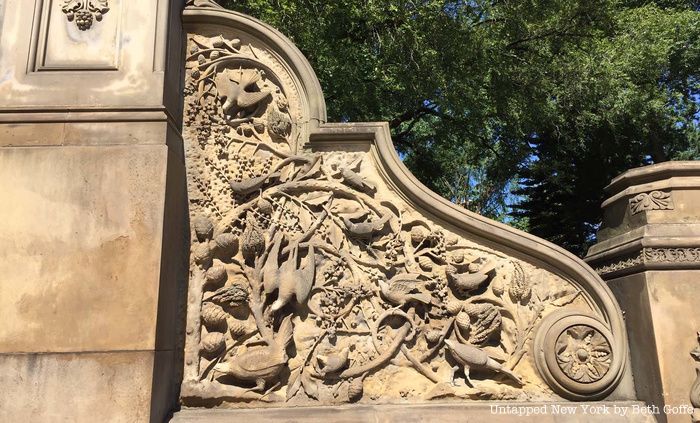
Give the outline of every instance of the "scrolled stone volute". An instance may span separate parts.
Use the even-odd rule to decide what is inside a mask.
[[[396,156],[387,123],[327,123],[322,91],[312,68],[295,46],[277,31],[252,18],[216,7],[211,1],[193,1],[183,12],[187,41],[184,124],[191,215],[194,220],[182,402],[188,406],[244,403],[248,407],[373,403],[484,400],[515,400],[532,397],[556,400],[562,397],[580,400],[599,399],[614,391],[624,374],[627,345],[622,317],[615,299],[596,273],[579,259],[548,242],[457,207],[421,185]],[[231,248],[220,247],[222,238]]]

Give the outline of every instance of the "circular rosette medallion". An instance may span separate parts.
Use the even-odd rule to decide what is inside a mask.
[[[539,326],[535,338],[535,361],[540,374],[553,390],[566,398],[577,400],[598,399],[607,395],[615,388],[622,375],[624,356],[620,346],[614,342],[612,334],[606,325],[596,317],[571,311],[560,311],[548,315]]]

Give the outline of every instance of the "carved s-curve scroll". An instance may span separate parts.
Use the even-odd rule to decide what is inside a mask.
[[[463,210],[446,220],[440,213],[454,213],[441,200],[427,206],[417,205],[416,188],[424,195],[435,195],[412,186],[410,178],[396,176],[403,168],[389,162],[396,159],[387,135],[357,136],[364,126],[318,124],[326,116],[318,83],[300,53],[277,32],[246,16],[212,7],[210,2],[191,1],[183,16],[189,24],[184,130],[192,228],[191,259],[183,401],[192,406],[212,400],[263,406],[276,402],[301,405],[410,400],[417,403],[435,398],[513,400],[529,396],[556,399],[556,395],[541,383],[543,379],[561,396],[589,399],[609,393],[620,379],[626,353],[614,302],[609,303],[605,287],[589,275],[578,278],[576,269],[555,273],[523,255],[515,256],[493,242],[486,243]],[[321,145],[335,135],[355,143]],[[597,370],[580,375],[579,369],[592,363]],[[548,346],[546,356],[535,355],[538,345]],[[509,245],[529,245],[525,242],[513,236]],[[491,232],[505,231],[486,219]],[[564,354],[555,354],[565,343]]]

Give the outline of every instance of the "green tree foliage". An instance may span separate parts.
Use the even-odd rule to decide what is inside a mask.
[[[582,255],[594,238],[604,187],[613,176],[628,168],[671,159],[696,159],[700,157],[698,106],[700,99],[700,10],[699,1],[589,0],[334,0],[230,0],[222,4],[265,21],[289,36],[309,58],[322,83],[331,121],[389,121],[398,151],[414,174],[431,189],[473,211],[516,225]]]

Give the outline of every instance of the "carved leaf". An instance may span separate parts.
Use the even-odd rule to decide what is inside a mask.
[[[576,291],[577,292],[569,293],[557,298],[553,301],[550,303],[555,306],[560,307],[567,305],[573,302],[580,294],[580,292]]]
[[[290,372],[289,383],[287,387],[286,396],[286,400],[288,401],[296,395],[299,390],[301,386],[301,375],[302,367],[300,366]]]
[[[319,391],[318,380],[311,378],[308,374],[303,373],[300,378],[305,394],[310,397],[317,400],[319,397]]]

